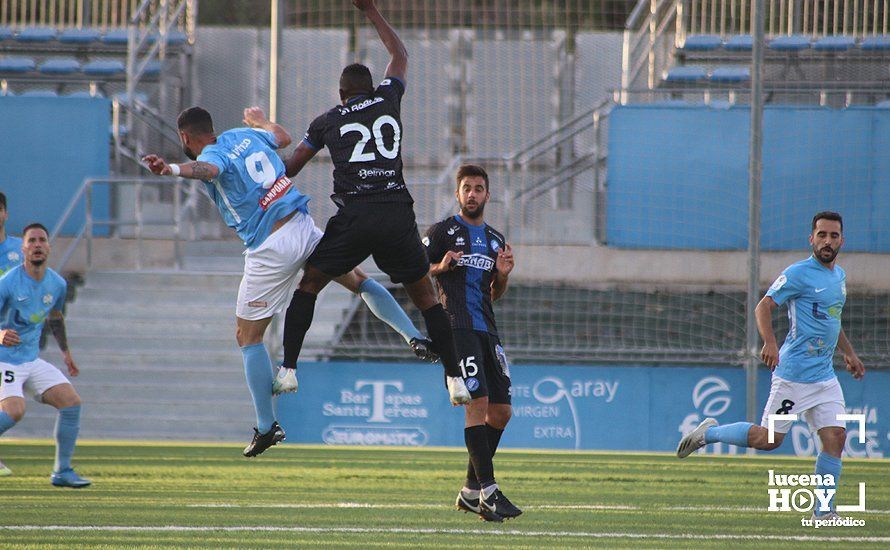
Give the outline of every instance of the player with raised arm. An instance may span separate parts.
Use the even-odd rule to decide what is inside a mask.
[[[8,235],[6,229],[6,224],[8,220],[8,208],[6,195],[0,192],[0,276],[22,263],[21,249],[22,245],[22,241],[20,238]],[[11,476],[13,472],[0,461],[0,477]]]
[[[250,127],[231,129],[216,136],[210,113],[198,106],[182,111],[177,122],[184,153],[195,162],[169,165],[157,155],[148,155],[142,159],[153,173],[201,180],[227,225],[235,230],[246,245],[244,274],[240,284],[236,306],[237,340],[242,352],[246,377],[256,412],[257,426],[252,440],[242,453],[249,457],[256,456],[285,438],[285,434],[275,419],[272,402],[274,381],[271,360],[263,342],[263,336],[273,316],[285,307],[297,275],[321,238],[321,232],[308,214],[309,197],[301,194],[284,173],[284,164],[275,151],[291,144],[291,137],[281,126],[268,120],[262,110],[256,106],[244,110],[244,122]],[[420,358],[428,354],[428,345],[389,292],[357,268],[338,277],[337,282],[361,296],[375,314],[405,337]],[[296,378],[284,381],[283,391],[292,392],[297,390]]]
[[[488,174],[481,166],[467,164],[459,167],[456,176],[456,196],[460,209],[459,213],[431,226],[423,240],[431,263],[430,272],[437,280],[440,298],[449,315],[454,332],[462,378],[473,399],[465,407],[465,442],[469,455],[466,483],[457,496],[456,506],[464,511],[477,513],[486,521],[500,521],[520,515],[521,511],[502,494],[495,480],[493,465],[493,456],[512,413],[510,372],[505,353],[498,336],[492,304],[506,292],[508,277],[514,266],[512,250],[503,235],[484,221],[484,209],[490,197]]]
[[[62,309],[66,298],[67,285],[65,279],[47,266],[51,248],[47,229],[39,223],[32,223],[24,228],[22,249],[24,264],[13,268],[0,279],[0,436],[11,428],[25,415],[25,392],[39,401],[55,407],[59,412],[55,428],[56,454],[51,482],[54,486],[78,488],[89,486],[91,482],[79,476],[72,468],[71,461],[80,427],[81,401],[80,397],[65,375],[51,364],[39,358],[38,342],[44,324],[48,324],[61,350],[69,375],[75,378],[80,372],[69,351]]]
[[[841,316],[846,298],[845,271],[835,263],[844,240],[842,216],[834,212],[819,212],[814,216],[809,241],[814,254],[809,258],[791,265],[782,272],[756,307],[755,314],[758,330],[764,342],[760,358],[773,371],[770,393],[759,426],[744,421],[718,427],[716,419],[708,418],[679,442],[677,454],[680,459],[709,443],[720,442],[768,451],[778,448],[794,422],[780,419],[774,423],[774,441],[769,443],[768,414],[799,414],[817,434],[823,446],[815,465],[815,474],[834,476],[835,486],[821,488],[834,489],[841,472],[841,458],[846,438],[844,421],[837,416],[845,413],[844,397],[833,367],[833,358],[836,348],[840,349],[847,369],[856,380],[862,379],[866,370],[841,327]],[[788,334],[780,350],[772,327],[772,313],[775,308],[787,303],[790,324]],[[837,517],[832,506],[832,512],[814,511],[814,516],[829,519]]]
[[[429,334],[445,368],[447,386],[452,404],[464,404],[470,400],[457,363],[453,334],[446,312],[438,301],[429,275],[429,263],[418,233],[411,197],[402,174],[400,105],[405,89],[408,56],[405,46],[371,0],[353,0],[354,4],[374,26],[390,55],[384,81],[375,89],[369,68],[359,64],[347,65],[340,77],[341,104],[317,117],[286,163],[288,176],[295,176],[321,148],[328,147],[333,163],[334,201],[340,208],[327,224],[324,235],[307,263],[305,272],[287,310],[284,331],[284,369],[294,375],[305,335],[311,325],[317,294],[333,279],[350,271],[371,255],[381,270],[388,274],[393,282],[403,284],[413,303],[421,310]]]

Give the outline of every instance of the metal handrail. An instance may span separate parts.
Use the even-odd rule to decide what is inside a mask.
[[[183,186],[188,181],[181,178],[139,178],[104,177],[85,179],[71,200],[51,233],[50,240],[54,243],[61,231],[83,199],[85,210],[84,222],[69,245],[56,268],[57,272],[63,270],[82,240],[86,239],[87,270],[92,268],[93,229],[97,226],[120,227],[136,226],[137,249],[141,250],[143,238],[142,233],[144,226],[166,226],[172,224],[174,232],[174,266],[180,270],[182,266],[182,236],[181,225],[184,212],[181,206],[180,194]],[[92,210],[92,189],[95,184],[105,184],[113,186],[135,185],[137,188],[135,210],[135,221],[107,220],[94,220]],[[141,187],[146,184],[161,186],[174,185],[173,221],[146,221],[143,216],[141,194]],[[136,254],[137,269],[141,269],[141,254]]]

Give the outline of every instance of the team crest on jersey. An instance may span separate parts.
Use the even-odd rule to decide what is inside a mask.
[[[458,226],[452,226],[447,230],[447,234],[450,236],[453,236],[457,231],[459,229]]]
[[[15,262],[19,261],[20,257],[18,253],[14,251],[10,251],[7,255],[7,259],[10,261]]]
[[[47,306],[51,305],[53,298],[51,294],[45,294],[42,299],[44,305]]]

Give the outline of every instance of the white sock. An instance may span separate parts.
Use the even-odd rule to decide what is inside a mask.
[[[487,499],[494,491],[498,490],[498,485],[495,483],[482,489],[482,496]]]
[[[480,494],[480,490],[476,490],[467,488],[468,487],[463,487],[461,491],[463,495],[467,498],[471,499],[475,499],[479,498]]]

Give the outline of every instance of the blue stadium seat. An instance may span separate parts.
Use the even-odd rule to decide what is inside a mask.
[[[111,45],[126,45],[128,42],[128,31],[125,29],[118,29],[116,30],[109,31],[100,38],[101,42]]]
[[[722,41],[720,37],[716,35],[688,35],[684,44],[683,49],[687,51],[711,51],[717,49],[722,45]]]
[[[890,50],[890,35],[879,35],[865,38],[861,40],[860,48],[865,51],[886,51]]]
[[[56,29],[51,27],[26,27],[18,32],[15,38],[17,41],[30,43],[41,42],[49,42],[55,40],[57,33]]]
[[[836,35],[838,36],[827,36],[820,39],[813,46],[815,50],[822,51],[845,51],[855,47],[855,39],[849,36]]]
[[[40,64],[38,68],[38,71],[43,74],[54,74],[59,75],[76,73],[80,71],[81,67],[80,63],[76,60],[72,58],[57,58],[53,59],[49,59]]]
[[[1,41],[12,38],[14,34],[10,28],[4,26],[0,26],[0,41]]]
[[[710,101],[710,102],[707,106],[712,109],[727,110],[734,106],[730,101],[721,99],[715,99]]]
[[[750,70],[746,67],[719,67],[714,69],[710,77],[711,82],[732,83],[746,82],[750,79]]]
[[[678,66],[670,69],[665,76],[665,81],[670,82],[693,82],[706,79],[707,78],[707,74],[704,68],[693,66]]]
[[[25,73],[33,71],[35,68],[35,63],[33,59],[25,57],[8,57],[0,60],[0,72],[13,73]]]
[[[104,98],[104,95],[100,91],[96,91],[95,95],[91,94],[89,90],[81,90],[67,93],[64,97],[73,98],[94,98],[92,97],[100,98]]]
[[[55,91],[46,89],[32,89],[24,92],[20,94],[20,97],[30,97],[51,98],[55,98],[59,96]]]
[[[789,36],[780,36],[772,39],[769,43],[769,48],[778,51],[799,51],[807,49],[810,47],[810,37],[799,35],[791,35]]]
[[[185,44],[189,40],[186,34],[178,30],[174,30],[167,33],[167,44],[176,46]]]
[[[876,104],[875,107],[885,109],[890,109],[890,100],[885,100]]]
[[[90,28],[81,28],[79,29],[66,29],[59,35],[58,40],[60,43],[75,44],[89,44],[98,40],[100,35],[98,30]]]
[[[753,47],[753,37],[748,34],[743,35],[735,35],[728,39],[724,45],[724,49],[730,51],[751,51]]]
[[[84,74],[95,76],[115,76],[124,72],[125,68],[124,64],[120,61],[114,60],[95,60],[97,61],[92,61],[83,66],[83,70]]]
[[[161,62],[157,60],[153,60],[148,62],[146,66],[143,74],[146,76],[158,76],[161,71]]]

